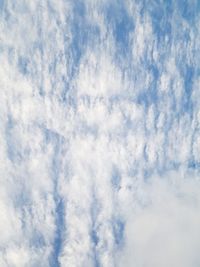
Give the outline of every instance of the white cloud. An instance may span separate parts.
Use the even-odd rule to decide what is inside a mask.
[[[127,210],[128,218],[126,226],[125,243],[125,247],[119,254],[120,262],[119,266],[150,266],[182,266],[186,267],[198,265],[200,260],[197,252],[200,247],[199,237],[200,233],[198,225],[200,221],[199,210],[200,206],[199,191],[199,179],[191,176],[185,177],[178,172],[174,172],[166,176],[153,178],[149,181],[143,183],[142,187],[143,197],[146,203],[144,206],[139,203],[137,197],[135,200],[137,205],[139,206],[137,210],[131,214],[130,210]]]

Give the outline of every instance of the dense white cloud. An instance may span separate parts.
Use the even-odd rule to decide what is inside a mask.
[[[136,200],[138,208],[131,216],[131,211],[126,211],[129,217],[127,221],[125,245],[124,250],[120,251],[121,261],[119,266],[193,266],[198,266],[200,260],[197,252],[200,246],[199,238],[200,232],[198,227],[200,218],[198,211],[200,202],[199,195],[199,178],[190,176],[185,177],[178,172],[173,172],[161,178],[154,178],[150,181],[141,185],[143,194],[142,197],[143,201],[142,205]]]

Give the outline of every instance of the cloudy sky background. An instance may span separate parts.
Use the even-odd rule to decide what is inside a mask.
[[[0,267],[200,267],[200,63],[200,2],[196,0],[75,0],[0,0]]]

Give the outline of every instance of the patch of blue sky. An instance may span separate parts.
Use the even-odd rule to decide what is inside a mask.
[[[0,0],[0,14],[3,10],[4,6],[4,0]]]
[[[186,65],[182,75],[184,77],[184,81],[185,97],[183,107],[184,111],[187,111],[191,113],[193,112],[193,107],[191,97],[193,89],[194,70],[194,68],[195,67]]]
[[[122,218],[117,218],[119,219],[115,219],[112,224],[113,228],[113,232],[115,241],[115,243],[118,249],[120,249],[123,245],[124,239],[125,223],[120,219]]]
[[[65,216],[64,209],[64,202],[63,200],[59,198],[58,194],[55,194],[55,201],[56,205],[55,216],[55,221],[56,227],[55,236],[53,244],[53,251],[51,255],[49,260],[50,262],[50,266],[55,267],[60,267],[59,256],[62,250],[63,243],[64,237],[63,239],[63,234],[65,231],[66,230],[65,227],[64,214]]]
[[[184,19],[189,23],[192,24],[194,24],[196,16],[199,14],[200,10],[200,5],[199,1],[193,0],[182,0],[184,1],[178,0],[177,3],[177,9],[179,13],[182,17]]]
[[[97,26],[90,24],[87,19],[87,13],[84,1],[78,0],[80,1],[73,2],[73,14],[71,23],[70,28],[71,26],[72,40],[70,47],[70,50],[69,50],[73,59],[72,63],[73,65],[72,72],[71,74],[73,78],[74,73],[77,69],[80,63],[81,58],[84,54],[85,53],[88,46],[92,46],[98,38],[99,34],[99,30]]]
[[[63,137],[57,133],[49,129],[44,128],[43,131],[44,131],[45,141],[46,146],[51,145],[54,147],[54,152],[52,156],[52,160],[50,172],[51,173],[54,186],[53,191],[53,197],[55,204],[55,209],[54,213],[55,221],[55,227],[56,227],[54,240],[53,245],[53,250],[50,256],[50,266],[60,267],[59,258],[59,256],[61,252],[63,241],[63,234],[65,230],[65,223],[64,219],[65,215],[65,206],[66,204],[62,198],[59,193],[59,188],[60,174],[62,171],[62,152],[66,145],[66,143]]]
[[[120,170],[118,170],[118,169],[115,165],[113,168],[111,180],[112,185],[113,189],[118,190],[120,189],[121,175]]]
[[[127,8],[124,2],[120,1],[115,1],[117,2],[111,2],[106,5],[105,10],[105,14],[106,22],[108,25],[110,34],[112,34],[114,38],[115,42],[116,49],[115,56],[116,64],[117,64],[123,68],[127,68],[130,66],[131,62],[131,34],[132,32],[133,34],[135,25],[134,24],[134,17],[129,15]]]
[[[95,267],[99,267],[101,266],[100,263],[98,251],[98,247],[100,239],[99,233],[98,230],[99,226],[97,222],[97,218],[99,213],[100,213],[100,204],[98,200],[94,191],[93,190],[92,197],[92,204],[90,209],[91,221],[91,227],[90,236],[92,244],[92,252],[93,262]]]
[[[169,43],[171,39],[171,19],[170,19],[173,15],[173,3],[171,0],[163,1],[155,0],[155,1],[148,2],[150,1],[144,1],[144,6],[143,11],[144,11],[143,15],[145,15],[148,11],[151,18],[151,20],[154,32],[157,38],[158,44],[163,45],[162,42],[166,40],[166,36],[168,39]]]
[[[26,57],[20,56],[18,60],[18,65],[19,69],[22,74],[27,75],[28,73],[28,67],[29,61]]]

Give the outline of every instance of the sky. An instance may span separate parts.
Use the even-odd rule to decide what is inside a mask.
[[[200,267],[200,63],[200,1],[195,0],[28,0],[0,0],[0,267]]]

